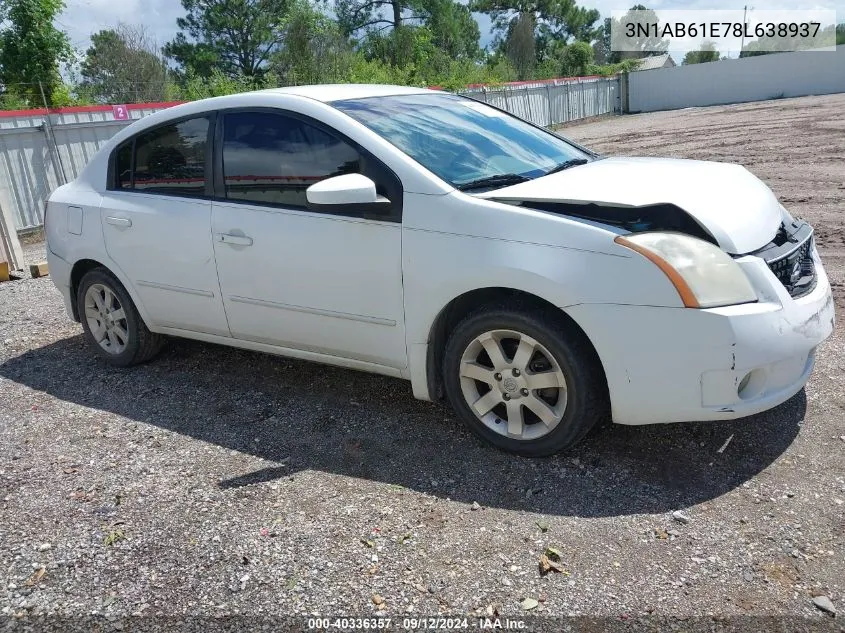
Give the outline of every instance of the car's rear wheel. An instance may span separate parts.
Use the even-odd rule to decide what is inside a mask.
[[[566,330],[559,316],[545,310],[516,310],[504,307],[491,307],[467,316],[452,332],[445,351],[443,372],[446,390],[452,406],[473,432],[503,450],[526,456],[547,456],[573,446],[606,414],[606,382],[596,355],[581,334]]]
[[[126,290],[114,276],[104,268],[96,268],[86,273],[78,285],[77,306],[87,341],[102,359],[115,366],[125,367],[144,362],[155,356],[161,349],[165,340],[162,336],[151,332],[146,326]]]

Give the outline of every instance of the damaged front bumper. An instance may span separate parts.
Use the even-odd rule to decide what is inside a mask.
[[[787,400],[803,388],[813,368],[816,348],[831,334],[834,326],[834,307],[830,284],[814,246],[812,254],[816,278],[813,290],[794,299],[761,257],[748,256],[737,259],[758,293],[759,302],[704,310],[623,305],[580,305],[566,308],[566,312],[585,330],[601,358],[607,378],[614,422],[625,424],[640,424],[737,418],[765,411]]]

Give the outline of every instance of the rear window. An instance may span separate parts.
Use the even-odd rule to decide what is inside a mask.
[[[188,196],[204,196],[206,189],[206,156],[210,119],[204,116],[167,124],[141,134],[117,150],[115,158],[115,176],[114,189],[132,190],[169,195]]]

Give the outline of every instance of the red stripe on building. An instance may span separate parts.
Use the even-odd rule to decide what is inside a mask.
[[[114,105],[91,105],[89,106],[72,106],[70,107],[50,109],[49,114],[68,114],[102,112],[113,112]],[[187,103],[183,101],[176,101],[172,102],[163,102],[143,103],[125,104],[128,111],[150,109],[163,109]],[[6,110],[0,111],[0,117],[26,117],[45,116],[49,111],[44,108],[35,108],[37,109],[17,110]]]

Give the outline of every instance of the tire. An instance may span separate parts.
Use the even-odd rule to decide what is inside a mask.
[[[608,404],[606,381],[599,359],[581,331],[568,331],[560,315],[550,310],[491,305],[470,314],[457,325],[448,339],[444,355],[443,375],[447,397],[458,415],[476,435],[502,450],[526,457],[549,456],[574,446],[601,420],[607,416]],[[502,354],[494,364],[493,358],[498,349]],[[482,413],[497,400],[489,413]]]
[[[80,282],[77,293],[77,308],[84,331],[86,341],[104,361],[116,367],[127,367],[146,362],[158,354],[166,342],[164,337],[149,330],[137,310],[131,298],[123,286],[107,269],[100,267],[91,270],[84,275]],[[105,307],[105,312],[99,308]]]

